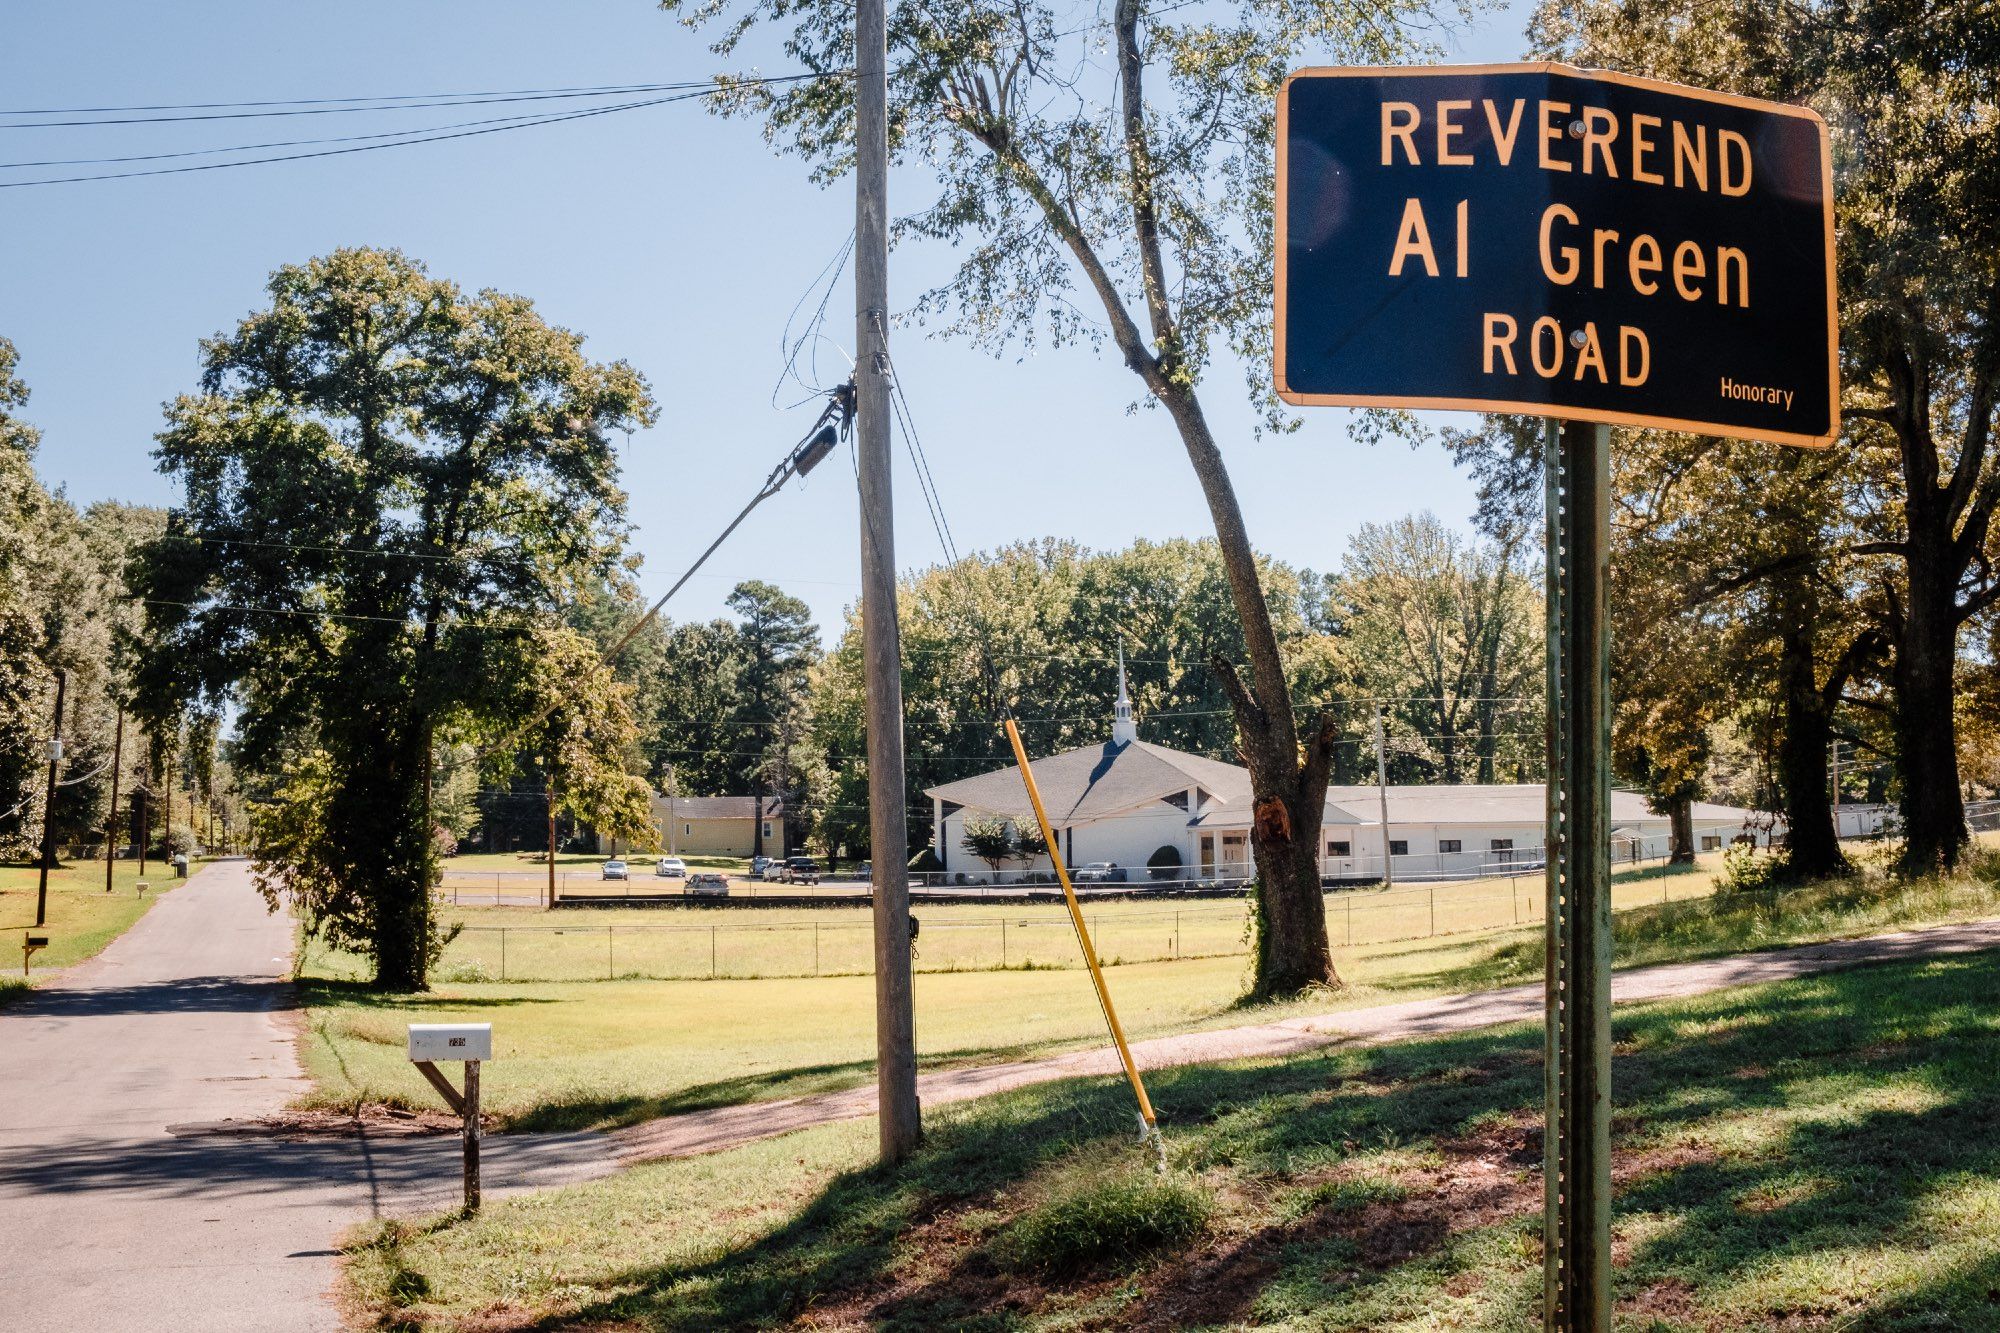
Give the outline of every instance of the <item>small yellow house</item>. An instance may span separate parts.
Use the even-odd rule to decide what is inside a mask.
[[[784,857],[791,851],[786,845],[783,802],[776,798],[734,797],[672,797],[656,795],[652,799],[653,818],[662,835],[662,845],[673,855],[751,856],[755,851],[759,824],[762,828],[762,852],[773,857]]]

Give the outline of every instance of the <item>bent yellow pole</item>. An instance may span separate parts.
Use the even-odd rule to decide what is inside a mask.
[[[1157,1122],[1151,1103],[1119,1022],[1062,855],[1031,771],[1027,755],[1014,720],[1007,717],[1004,725],[1043,839],[1063,891],[1068,910],[1118,1053],[1137,1100],[1141,1119],[1147,1136],[1157,1135]]]

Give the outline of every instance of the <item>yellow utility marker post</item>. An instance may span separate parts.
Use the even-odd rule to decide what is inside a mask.
[[[1155,1113],[1119,1022],[1062,855],[1030,768],[1028,757],[1014,720],[1009,716],[1004,724],[1024,785],[1065,898],[1065,902],[1086,961],[1114,1044],[1137,1100],[1142,1127],[1141,1142],[1150,1141],[1154,1149],[1157,1167],[1163,1174],[1166,1166],[1165,1151]]]

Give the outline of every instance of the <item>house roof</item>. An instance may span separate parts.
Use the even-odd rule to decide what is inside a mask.
[[[1520,784],[1394,785],[1386,788],[1390,824],[1542,824],[1546,817],[1546,796],[1542,783]],[[1374,823],[1380,819],[1380,799],[1376,786],[1331,787],[1327,801],[1354,816],[1357,823]],[[1650,810],[1645,797],[1635,792],[1613,790],[1610,817],[1614,824],[1656,821],[1663,817]],[[1749,811],[1698,801],[1693,806],[1694,820],[1734,823],[1749,819]]]
[[[1247,804],[1250,791],[1247,771],[1237,766],[1140,741],[1082,747],[1031,761],[1030,768],[1052,824],[1067,825],[1105,817],[1196,787],[1224,804]],[[1033,816],[1017,766],[1009,765],[987,773],[926,789],[936,799],[1017,820]]]
[[[673,819],[753,819],[757,817],[756,798],[747,796],[702,797],[680,796],[671,797],[656,797],[656,804],[663,810],[670,807]],[[764,798],[762,813],[764,818],[777,818],[784,814],[782,798]]]
[[[1197,786],[1212,800],[1189,821],[1197,826],[1247,824],[1251,783],[1243,767],[1139,741],[1074,749],[1030,762],[1052,825],[1063,826],[1109,817]],[[1390,824],[1541,824],[1547,818],[1542,784],[1391,785],[1386,789]],[[990,772],[929,788],[927,794],[939,800],[1017,821],[1033,817],[1017,768],[1009,765]],[[1325,820],[1335,826],[1373,824],[1381,818],[1378,789],[1373,785],[1329,788]],[[1659,821],[1640,793],[1613,791],[1611,815],[1614,825]],[[1696,822],[1739,824],[1751,818],[1747,810],[1699,801],[1692,808]]]

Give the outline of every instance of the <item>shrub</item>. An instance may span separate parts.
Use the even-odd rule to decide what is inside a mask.
[[[1183,861],[1179,850],[1171,845],[1162,845],[1149,856],[1147,863],[1151,879],[1164,880],[1176,878],[1183,865]]]
[[[1724,851],[1722,874],[1717,882],[1717,891],[1726,894],[1740,894],[1762,892],[1776,887],[1779,868],[1777,860],[1746,843],[1734,843]]]
[[[1056,1275],[1073,1274],[1113,1261],[1130,1261],[1152,1251],[1193,1241],[1206,1225],[1212,1206],[1208,1194],[1187,1179],[1157,1177],[1149,1171],[1132,1170],[1096,1175],[1064,1186],[1016,1219],[1000,1240],[1001,1256],[1015,1267]]]

